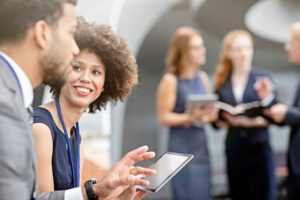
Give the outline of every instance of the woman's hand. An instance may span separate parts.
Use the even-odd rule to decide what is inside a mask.
[[[133,186],[129,187],[125,190],[124,191],[120,196],[121,197],[115,198],[113,199],[115,200],[140,200],[149,193],[147,192],[142,190],[136,189],[136,186]]]
[[[226,121],[222,120],[218,120],[214,122],[215,127],[217,128],[221,128],[228,127],[228,123]]]
[[[271,80],[267,77],[263,77],[261,78],[255,82],[254,87],[254,88],[256,91],[260,99],[262,100],[266,98],[273,93],[273,86]]]
[[[133,186],[140,185],[145,186],[149,185],[149,182],[141,178],[141,175],[151,175],[155,174],[155,171],[150,169],[139,167],[132,166],[137,162],[142,160],[154,158],[155,154],[154,152],[148,152],[148,146],[143,146],[136,149],[126,154],[120,161],[115,164],[109,172],[105,175],[101,181],[93,185],[94,192],[99,198],[104,200],[117,199],[123,199],[124,195],[127,197],[131,195],[135,196],[136,195],[143,195],[139,192],[135,194],[135,187]]]
[[[264,127],[268,125],[269,124],[267,120],[260,116],[254,118],[250,118],[245,116],[233,116],[227,113],[223,113],[222,115],[229,125],[235,127],[242,127],[246,128],[257,127]]]
[[[207,105],[203,107],[204,106],[197,106],[191,115],[192,122],[193,121],[197,121],[205,123],[213,122],[213,121],[217,120],[218,116],[219,110],[213,103],[211,103]]]

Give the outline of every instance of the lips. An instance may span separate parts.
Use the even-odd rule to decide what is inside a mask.
[[[85,86],[74,86],[74,87],[79,95],[83,96],[87,96],[88,95],[92,92],[94,91],[90,88]]]

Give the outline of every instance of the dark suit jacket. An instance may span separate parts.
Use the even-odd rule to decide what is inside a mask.
[[[37,199],[64,199],[64,191],[44,194],[39,194],[36,183],[36,172],[37,166],[35,144],[30,122],[30,113],[25,109],[20,89],[16,80],[12,73],[6,64],[0,59],[0,129],[0,199],[25,200],[31,199],[34,192],[37,194]]]
[[[291,126],[290,145],[289,144],[288,161],[289,173],[291,173],[291,175],[296,176],[299,178],[299,190],[300,188],[300,81],[299,81],[297,90],[293,105],[293,107],[288,108],[288,110],[285,118],[283,122],[284,125],[289,125]]]
[[[238,145],[240,139],[238,138],[243,137],[249,143],[255,144],[256,143],[263,143],[268,142],[269,134],[267,128],[251,128],[233,127],[229,127],[227,138],[227,143],[226,141],[227,146],[234,146]],[[266,72],[252,68],[246,85],[242,100],[242,103],[247,103],[260,100],[256,91],[253,87],[257,77],[267,76],[270,77]],[[231,75],[217,92],[216,92],[219,96],[219,100],[234,106],[238,104],[234,96],[232,83],[231,80]],[[260,111],[254,110],[250,110],[244,114],[249,117],[255,117],[263,114],[261,108]]]

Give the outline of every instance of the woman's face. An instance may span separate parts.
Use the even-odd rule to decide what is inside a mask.
[[[296,33],[292,31],[290,40],[286,43],[284,47],[287,53],[288,53],[289,61],[293,63],[300,64],[300,42],[297,36],[297,33]]]
[[[62,96],[66,99],[72,104],[79,107],[83,107],[87,108],[92,102],[98,98],[103,90],[105,78],[105,67],[103,63],[99,57],[95,53],[91,52],[87,49],[84,49],[78,54],[72,62],[67,74],[67,79],[65,84],[61,90],[60,96]]]
[[[232,43],[230,47],[227,55],[228,57],[232,62],[234,66],[251,66],[252,59],[253,55],[253,49],[252,42],[249,37],[243,36],[238,36]]]
[[[196,35],[192,37],[189,43],[188,62],[188,64],[195,66],[197,66],[205,64],[206,60],[206,50],[203,43],[203,39],[198,35]]]

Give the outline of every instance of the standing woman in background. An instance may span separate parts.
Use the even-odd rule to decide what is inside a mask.
[[[226,148],[227,170],[231,196],[235,200],[259,200],[275,200],[275,194],[274,157],[269,142],[268,122],[260,113],[248,111],[242,116],[233,116],[224,112],[220,112],[220,120],[215,124],[220,125],[228,125],[228,131],[226,141]],[[262,71],[252,68],[253,44],[251,36],[248,32],[241,30],[234,30],[226,35],[224,39],[216,74],[215,81],[216,92],[219,96],[219,100],[234,106],[259,100],[258,94],[254,88],[254,84],[261,78],[269,75]]]
[[[171,180],[173,199],[178,200],[187,199],[191,200],[196,199],[206,200],[211,199],[210,195],[211,183],[209,156],[204,129],[201,127],[193,126],[194,122],[206,122],[218,115],[216,109],[212,107],[204,108],[197,108],[190,114],[185,113],[185,106],[186,96],[190,94],[200,94],[211,93],[211,89],[208,76],[204,71],[199,70],[199,66],[205,64],[206,58],[206,50],[204,46],[202,37],[198,31],[189,27],[182,27],[176,31],[171,41],[166,62],[168,71],[163,77],[159,85],[157,93],[157,108],[159,123],[165,126],[168,126],[170,135],[169,139],[168,150],[174,152],[193,154],[195,158]]]

